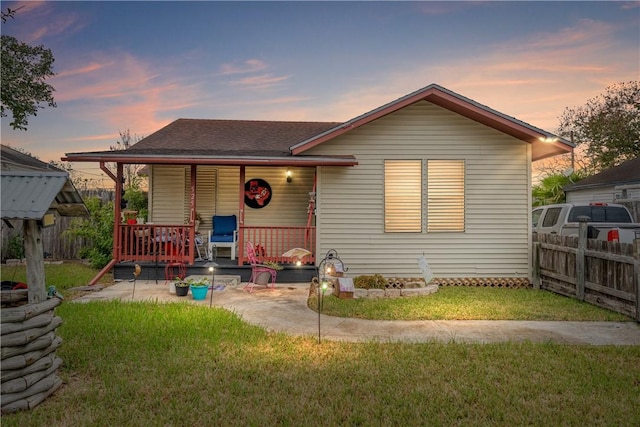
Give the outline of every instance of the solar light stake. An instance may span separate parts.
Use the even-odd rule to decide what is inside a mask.
[[[337,251],[333,249],[330,249],[322,260],[317,264],[317,300],[318,322],[318,344],[321,344],[321,312],[323,308],[323,303],[324,295],[328,287],[326,276],[330,274],[336,263],[341,265],[341,271],[346,271],[346,270],[342,261],[338,256]]]
[[[209,268],[209,272],[211,272],[211,287],[210,304],[210,308],[212,307],[212,303],[214,288],[215,269],[213,266],[210,266]]]

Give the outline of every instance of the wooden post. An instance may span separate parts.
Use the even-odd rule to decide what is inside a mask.
[[[241,164],[240,168],[239,185],[238,226],[239,230],[238,230],[237,255],[237,262],[238,266],[242,266],[243,262],[244,254],[244,228],[243,230],[244,222],[244,199],[245,177],[245,166]]]
[[[587,243],[588,217],[581,216],[578,218],[579,222],[578,246],[576,254],[576,297],[581,300],[584,300],[585,284],[585,254]]]
[[[536,241],[533,242],[532,267],[532,278],[534,290],[535,289],[539,290],[541,286],[540,267],[540,243]]]
[[[636,232],[635,238],[633,244],[633,256],[634,260],[633,267],[634,271],[633,284],[635,291],[636,300],[635,303],[635,317],[636,321],[640,322],[640,237],[640,233]]]
[[[28,303],[35,304],[45,301],[47,297],[46,285],[44,267],[44,252],[42,240],[42,230],[37,220],[25,220],[23,225],[27,280],[28,288]]]
[[[189,225],[190,223],[189,236],[190,247],[189,254],[189,264],[193,264],[195,259],[196,246],[195,237],[195,228],[196,208],[197,186],[197,165],[191,165],[190,172],[190,210]]]
[[[121,225],[122,221],[121,212],[122,190],[124,189],[123,164],[121,163],[117,163],[117,170],[115,190],[115,206],[114,213],[115,211],[114,226],[114,238],[113,236],[114,246],[113,259],[119,262],[121,258],[122,247],[121,246]]]

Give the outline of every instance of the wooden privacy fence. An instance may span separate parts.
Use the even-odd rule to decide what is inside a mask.
[[[594,239],[587,239],[587,223],[580,223],[579,237],[542,234],[534,233],[533,268],[533,278],[534,286],[585,301],[632,317],[640,322],[640,240],[636,239],[633,244],[602,241]]]
[[[79,250],[89,243],[88,240],[80,237],[70,238],[62,234],[70,227],[72,221],[81,219],[70,217],[61,217],[56,214],[56,220],[54,225],[50,227],[46,227],[42,229],[42,240],[44,253],[47,258],[60,259],[80,259]],[[23,224],[22,220],[9,220],[13,228],[9,227],[5,222],[2,222],[2,237],[3,259],[5,255],[5,251],[9,244],[9,241],[17,235],[22,242],[23,230]]]

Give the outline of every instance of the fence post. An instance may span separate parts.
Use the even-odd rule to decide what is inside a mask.
[[[636,231],[635,234],[635,238],[633,244],[633,256],[634,260],[633,267],[634,274],[633,281],[633,287],[634,285],[636,299],[635,304],[635,317],[636,321],[640,322],[640,232]]]
[[[583,301],[585,296],[585,254],[587,243],[587,236],[588,226],[587,222],[589,218],[585,216],[578,217],[579,223],[578,242],[578,246],[576,254],[576,296],[578,299]]]
[[[539,290],[541,286],[540,263],[540,243],[537,241],[533,241],[532,265],[532,273],[533,289]]]

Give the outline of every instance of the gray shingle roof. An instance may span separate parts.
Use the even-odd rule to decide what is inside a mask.
[[[613,186],[629,184],[640,183],[640,158],[636,158],[627,161],[617,166],[605,170],[597,174],[586,178],[574,184],[569,185],[563,188],[564,191],[570,191],[588,188],[595,188],[605,186]]]
[[[291,156],[289,148],[297,143],[327,130],[339,124],[332,122],[294,122],[235,120],[183,119],[178,119],[161,129],[138,142],[129,149],[128,153],[160,154],[179,151],[185,153],[189,152],[197,154],[273,156]]]

